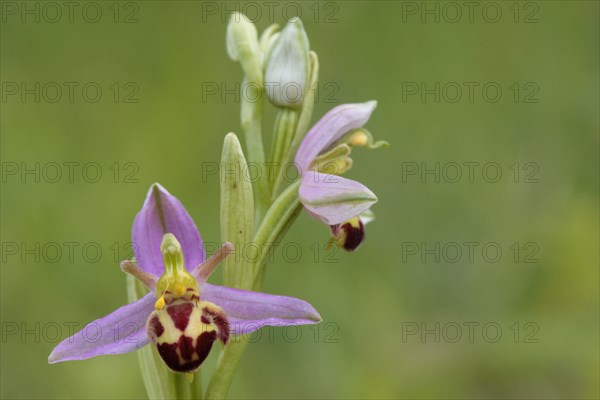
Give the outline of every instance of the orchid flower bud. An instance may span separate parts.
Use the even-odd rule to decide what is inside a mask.
[[[280,34],[270,51],[266,66],[265,75],[267,97],[276,106],[296,108],[301,106],[303,98],[306,92],[310,65],[309,52],[309,42],[301,20],[295,16],[287,24]]]
[[[228,54],[231,59],[240,63],[248,81],[257,84],[262,85],[263,80],[262,67],[263,62],[262,58],[262,54],[255,25],[239,12],[235,12],[231,16],[227,29],[226,44]]]

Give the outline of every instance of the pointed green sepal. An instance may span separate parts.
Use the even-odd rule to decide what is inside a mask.
[[[252,285],[253,280],[252,259],[247,253],[254,233],[254,204],[251,178],[249,174],[248,166],[239,141],[235,134],[229,133],[225,138],[222,154],[221,165],[221,195],[220,210],[221,238],[222,242],[231,242],[236,250],[236,254],[230,257],[223,263],[224,271],[224,282],[226,286],[245,289],[249,289]]]

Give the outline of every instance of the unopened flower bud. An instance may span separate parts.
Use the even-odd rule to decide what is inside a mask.
[[[278,106],[295,108],[301,106],[308,80],[310,64],[309,53],[309,42],[301,20],[296,17],[290,20],[280,34],[270,51],[265,73],[265,77],[267,96],[272,103]]]
[[[254,83],[262,85],[263,80],[262,69],[262,52],[258,41],[258,37],[255,25],[239,12],[235,12],[231,16],[227,29],[226,45],[228,54],[231,59],[240,63],[248,81]]]

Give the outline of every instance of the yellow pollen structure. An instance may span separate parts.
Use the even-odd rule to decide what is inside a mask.
[[[352,135],[350,139],[349,143],[353,146],[366,146],[368,143],[368,137],[363,131],[359,131]]]
[[[165,306],[165,301],[164,296],[162,296],[156,301],[155,305],[155,309],[158,310],[162,310]]]
[[[161,252],[163,256],[164,272],[158,280],[156,284],[156,293],[157,299],[155,306],[155,310],[161,310],[174,301],[180,299],[187,301],[194,299],[199,299],[199,288],[195,278],[185,269],[184,258],[181,246],[173,234],[168,233],[163,236],[161,247]]]

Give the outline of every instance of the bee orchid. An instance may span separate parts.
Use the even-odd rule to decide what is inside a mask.
[[[352,161],[349,157],[352,146],[363,146],[374,148],[387,144],[383,142],[374,143],[370,134],[361,128],[369,119],[377,104],[374,100],[364,103],[346,104],[335,107],[323,116],[306,135],[299,147],[295,157],[295,163],[301,175],[299,197],[305,209],[314,217],[330,226],[334,242],[346,250],[351,251],[357,248],[364,239],[366,221],[362,217],[377,200],[376,195],[361,183],[339,176],[351,167]],[[373,214],[369,214],[369,221]]]
[[[298,299],[212,285],[206,282],[215,267],[233,251],[233,246],[227,242],[211,257],[207,259],[202,239],[192,219],[180,202],[160,185],[155,184],[150,189],[142,209],[135,218],[132,235],[136,261],[122,261],[121,270],[134,276],[145,285],[150,292],[137,301],[126,305],[87,325],[79,332],[61,342],[49,356],[49,363],[85,359],[101,355],[126,353],[150,344],[156,347],[163,361],[174,372],[188,373],[197,370],[209,353],[214,342],[218,340],[227,345],[230,335],[248,334],[265,326],[287,326],[319,323],[321,319],[317,311],[308,303]]]

